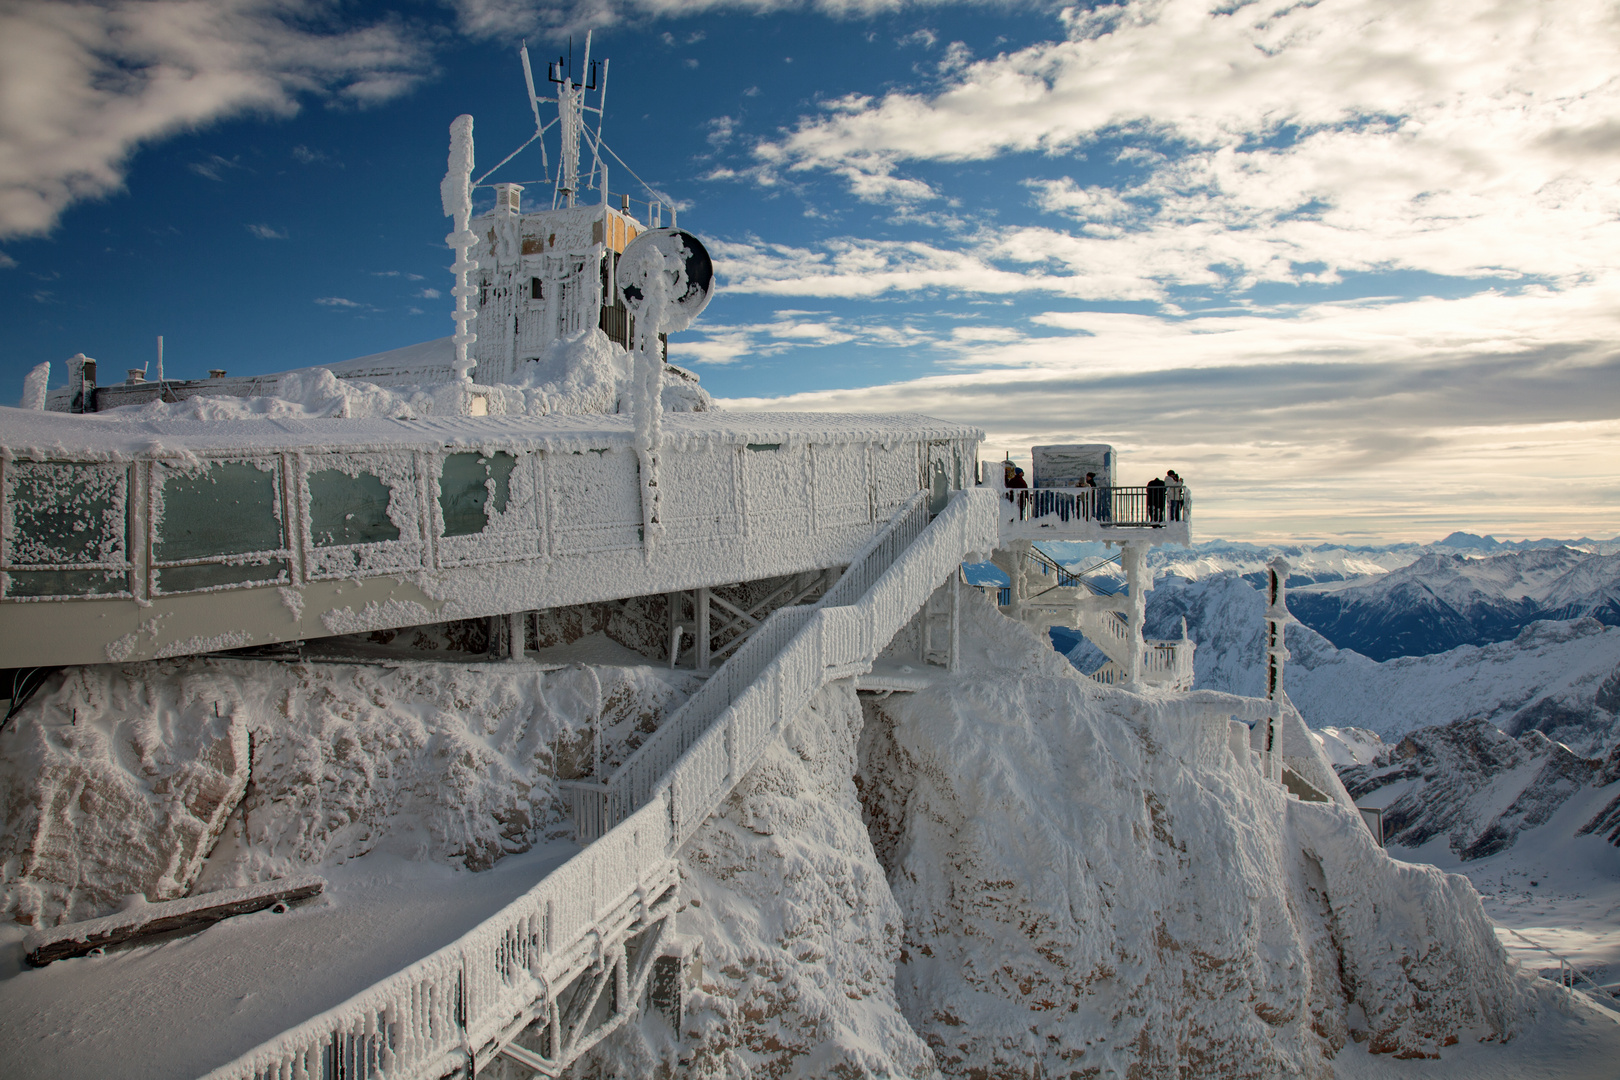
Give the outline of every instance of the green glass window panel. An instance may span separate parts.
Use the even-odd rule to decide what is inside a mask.
[[[103,595],[128,593],[127,575],[123,571],[69,570],[45,571],[21,571],[13,569],[6,572],[9,578],[5,594],[9,597],[58,597]]]
[[[400,529],[389,519],[388,512],[391,496],[390,488],[375,474],[362,473],[354,477],[338,470],[324,470],[308,474],[311,537],[315,546],[324,547],[392,541],[400,539]]]
[[[126,546],[125,469],[52,462],[48,463],[20,463],[12,467],[8,494],[12,526],[8,555],[12,565],[124,562]]]
[[[157,591],[168,594],[205,589],[222,586],[260,583],[267,584],[283,583],[290,580],[287,561],[277,559],[262,564],[238,565],[210,563],[164,568],[157,571]]]
[[[169,474],[162,483],[162,514],[153,552],[155,560],[163,562],[283,549],[282,524],[277,515],[277,474],[248,463],[212,463],[206,471],[193,475]]]
[[[479,534],[488,526],[491,503],[496,514],[504,513],[509,503],[511,475],[516,463],[514,455],[499,452],[488,456],[476,453],[453,453],[445,456],[440,482],[440,505],[444,523],[444,535],[448,537]]]

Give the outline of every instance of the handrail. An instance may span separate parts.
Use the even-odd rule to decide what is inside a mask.
[[[1573,988],[1574,980],[1578,979],[1591,988],[1590,993],[1596,996],[1609,1009],[1620,1010],[1620,1004],[1616,1000],[1616,995],[1598,985],[1568,958],[1537,942],[1515,929],[1503,925],[1492,920],[1493,926],[1514,935],[1531,947],[1547,954],[1560,962],[1560,983],[1569,988]],[[1564,981],[1564,972],[1569,972],[1568,981]]]
[[[869,669],[877,654],[960,562],[964,553],[994,547],[998,520],[995,497],[987,490],[958,492],[930,525],[915,516],[915,501],[894,517],[884,533],[899,537],[923,521],[908,544],[874,542],[845,576],[850,581],[870,581],[853,605],[780,609],[709,682],[713,686],[729,666],[723,707],[700,729],[696,717],[709,714],[718,702],[707,697],[668,744],[685,748],[642,804],[512,903],[451,944],[208,1074],[207,1080],[287,1080],[327,1074],[436,1077],[464,1066],[529,1013],[535,1001],[555,995],[563,979],[592,962],[604,926],[623,927],[679,880],[674,857],[682,844],[751,770],[787,721],[828,683]],[[576,785],[573,790],[605,789],[610,785]]]
[[[847,596],[860,597],[927,526],[927,492],[918,492],[871,542],[857,554],[837,583],[813,606],[783,607],[772,613],[700,689],[657,729],[605,782],[593,784],[571,783],[564,785],[573,806],[577,840],[589,844],[645,803],[673,765],[712,724],[758,681],[765,668],[819,609],[848,605]]]
[[[1060,521],[1093,521],[1103,525],[1134,527],[1161,526],[1168,522],[1190,521],[1192,501],[1190,489],[1183,485],[1176,487],[1150,487],[1143,485],[1068,489],[1062,488],[1014,489],[1006,493],[1015,505],[1018,521],[1029,521],[1054,516]]]

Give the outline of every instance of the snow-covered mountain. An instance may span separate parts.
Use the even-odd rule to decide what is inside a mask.
[[[1510,639],[1535,620],[1592,617],[1610,625],[1620,625],[1620,541],[1550,540],[1503,542],[1458,532],[1435,544],[1276,546],[1214,540],[1189,546],[1163,545],[1148,556],[1151,570],[1194,581],[1225,573],[1241,574],[1259,588],[1264,582],[1268,561],[1284,554],[1293,566],[1288,579],[1293,615],[1341,648],[1353,649],[1376,660],[1441,653],[1463,644],[1482,645]],[[1042,544],[1043,549],[1068,567],[1083,570],[1098,566],[1093,579],[1116,589],[1122,582],[1104,544]]]
[[[1536,619],[1594,617],[1611,624],[1620,624],[1620,555],[1593,555],[1566,547],[1532,549],[1481,558],[1432,553],[1380,577],[1368,580],[1312,584],[1292,590],[1289,605],[1295,616],[1342,648],[1353,649],[1375,660],[1440,653],[1460,645],[1480,645],[1507,640]]]
[[[1415,730],[1367,763],[1337,770],[1352,798],[1383,808],[1386,842],[1417,849],[1440,837],[1461,862],[1488,857],[1509,849],[1523,833],[1547,824],[1559,809],[1579,795],[1602,806],[1575,830],[1575,835],[1593,835],[1620,842],[1620,821],[1613,821],[1620,804],[1620,745],[1603,759],[1583,757],[1532,729],[1515,738],[1479,718]]]
[[[1465,645],[1434,655],[1375,661],[1355,651],[1338,647],[1308,626],[1295,624],[1286,633],[1293,656],[1285,671],[1285,688],[1312,728],[1366,728],[1390,742],[1412,730],[1467,719],[1483,719],[1514,737],[1533,729],[1585,756],[1600,756],[1620,737],[1620,629],[1591,618],[1533,622],[1508,641],[1481,646]],[[1257,696],[1263,692],[1263,596],[1248,580],[1230,572],[1190,582],[1175,576],[1161,577],[1147,599],[1147,636],[1177,637],[1183,617],[1196,644],[1195,671],[1199,687]],[[1096,666],[1085,642],[1069,654],[1084,671]]]

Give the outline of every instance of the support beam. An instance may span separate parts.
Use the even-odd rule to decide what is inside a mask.
[[[712,638],[711,609],[710,604],[711,590],[707,588],[698,588],[695,595],[695,618],[697,642],[696,665],[699,670],[708,670],[712,664],[711,650]]]
[[[1126,574],[1128,590],[1126,614],[1130,652],[1127,665],[1126,688],[1139,692],[1144,684],[1143,676],[1145,645],[1144,629],[1145,619],[1146,591],[1151,588],[1151,579],[1145,565],[1148,544],[1141,541],[1124,542],[1121,562]]]
[[[525,633],[526,613],[519,612],[507,615],[508,659],[514,661],[522,661],[525,654]]]

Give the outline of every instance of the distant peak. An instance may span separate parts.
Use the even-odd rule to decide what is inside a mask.
[[[1433,546],[1463,549],[1488,550],[1495,550],[1501,546],[1500,542],[1488,535],[1483,537],[1478,535],[1460,531],[1455,531],[1437,543]]]

